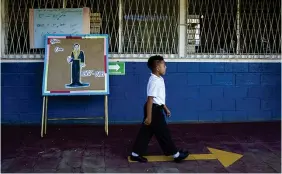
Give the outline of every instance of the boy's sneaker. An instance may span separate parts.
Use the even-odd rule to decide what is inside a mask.
[[[188,151],[180,150],[179,152],[179,156],[176,158],[174,158],[174,161],[178,163],[179,162],[180,162],[186,158],[187,158],[189,154]]]
[[[145,163],[149,161],[145,158],[141,156],[134,156],[130,155],[130,160],[132,161],[136,161],[141,163]]]

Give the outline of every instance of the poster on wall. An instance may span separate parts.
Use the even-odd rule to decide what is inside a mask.
[[[42,96],[61,95],[105,95],[109,94],[108,52],[108,35],[93,34],[85,35],[75,35],[53,34],[45,36],[45,51],[44,66]]]
[[[29,9],[29,31],[30,47],[31,49],[38,48],[44,48],[44,36],[47,34],[90,34],[90,8],[85,7],[83,8],[75,8],[41,9]]]

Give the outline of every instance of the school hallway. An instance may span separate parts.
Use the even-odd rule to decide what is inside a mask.
[[[206,172],[213,173],[254,172],[263,173],[281,173],[281,122],[277,122],[244,123],[186,124],[170,124],[169,126],[174,140],[178,148],[186,149],[191,153],[190,157],[181,163],[177,163],[166,161],[169,158],[157,157],[163,154],[157,142],[154,138],[150,142],[148,150],[149,160],[154,160],[145,164],[129,162],[127,158],[131,151],[132,144],[140,126],[132,125],[110,125],[109,130],[109,136],[105,137],[104,127],[95,125],[91,126],[87,125],[73,126],[58,126],[50,125],[47,129],[47,135],[43,138],[40,137],[40,127],[36,126],[2,126],[1,165],[1,172],[32,172],[51,173],[55,172],[94,173],[100,172],[115,173],[144,173],[168,173],[202,173]]]

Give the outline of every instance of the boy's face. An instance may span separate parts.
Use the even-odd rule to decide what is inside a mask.
[[[158,71],[160,75],[165,75],[166,71],[166,67],[167,69],[165,61],[161,61],[157,66],[157,71]]]

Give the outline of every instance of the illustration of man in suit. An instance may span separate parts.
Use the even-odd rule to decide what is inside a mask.
[[[71,83],[64,86],[67,88],[76,88],[87,87],[91,84],[87,83],[82,83],[81,80],[81,70],[84,66],[85,68],[85,56],[83,51],[81,50],[80,49],[80,45],[76,43],[77,44],[74,44],[72,53],[70,54],[72,55],[67,57],[67,61],[70,65],[71,63]]]

